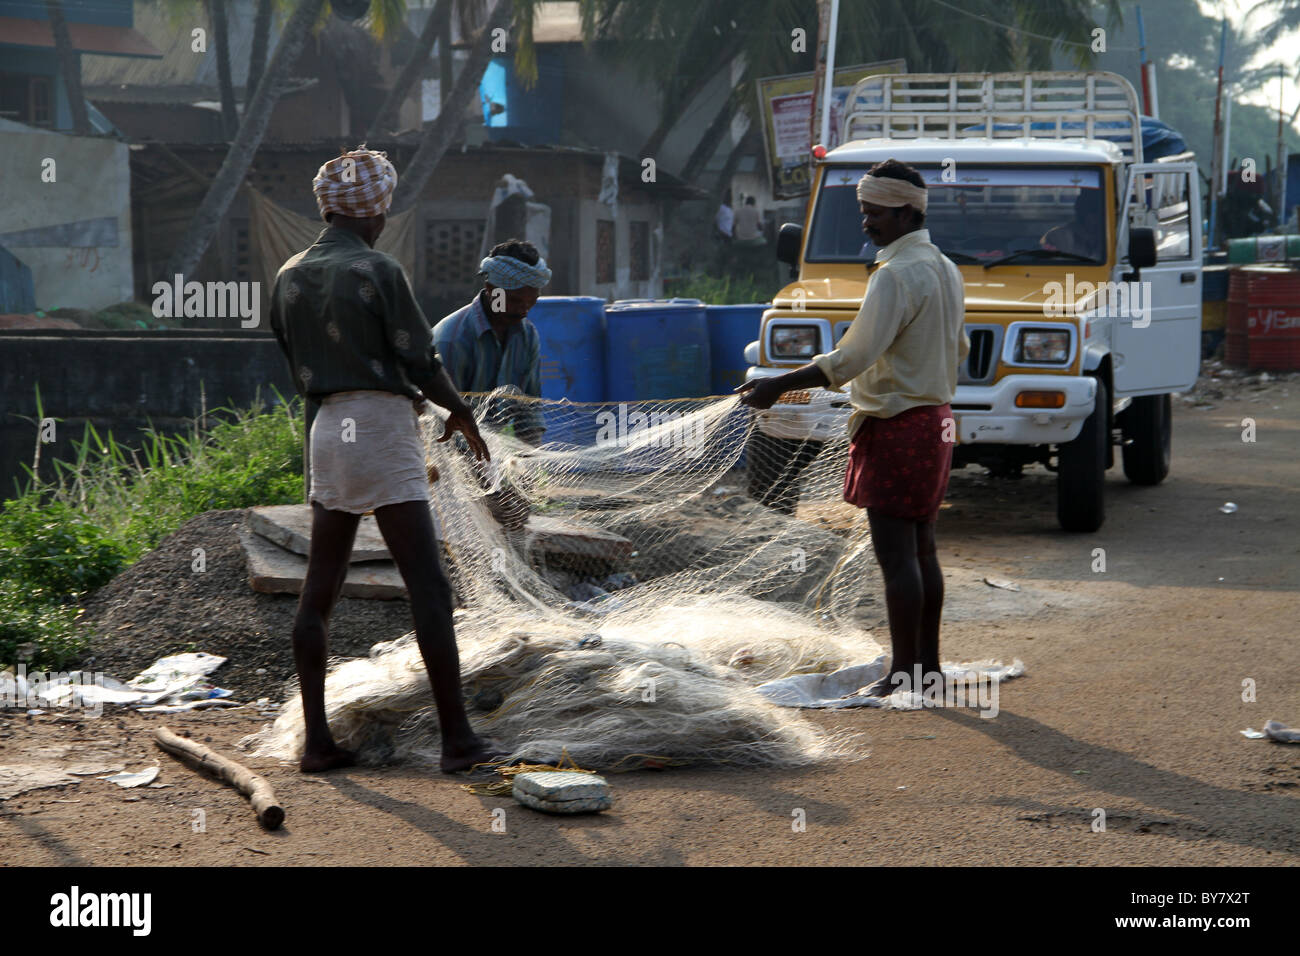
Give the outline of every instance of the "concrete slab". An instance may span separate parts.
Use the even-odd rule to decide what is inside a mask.
[[[308,560],[301,555],[287,550],[246,528],[240,528],[239,537],[248,562],[249,582],[252,589],[261,593],[301,594]],[[341,592],[343,597],[391,599],[408,597],[400,572],[391,562],[367,561],[362,564],[351,564]]]
[[[249,510],[248,525],[251,530],[288,551],[305,556],[309,553],[310,532],[312,521],[312,510],[309,504],[253,507]],[[373,515],[361,517],[350,558],[350,562],[381,561],[392,560]]]

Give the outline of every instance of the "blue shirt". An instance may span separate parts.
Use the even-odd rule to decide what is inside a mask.
[[[510,329],[503,344],[497,337],[484,310],[480,293],[467,305],[442,319],[432,330],[436,354],[458,389],[463,392],[487,392],[512,384],[528,395],[541,398],[540,367],[540,337],[535,325],[526,318]],[[542,428],[540,409],[532,403],[519,403],[513,414],[516,432]]]

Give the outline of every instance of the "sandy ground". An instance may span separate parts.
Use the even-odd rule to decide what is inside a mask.
[[[1110,474],[1107,524],[1096,536],[1067,536],[1055,528],[1053,478],[1037,468],[1018,482],[991,481],[977,468],[955,473],[940,527],[941,556],[950,587],[944,657],[1024,659],[1029,676],[1003,686],[995,719],[970,710],[816,712],[811,718],[828,729],[862,733],[868,753],[864,760],[806,772],[648,771],[614,776],[614,810],[594,817],[555,818],[461,789],[463,781],[409,765],[308,777],[274,761],[250,761],[274,785],[288,812],[283,830],[263,833],[242,797],[177,765],[152,747],[151,730],[161,721],[225,751],[262,721],[239,712],[150,717],[133,714],[81,721],[0,710],[0,764],[37,758],[162,767],[158,789],[123,790],[95,779],[0,800],[0,840],[7,865],[568,864],[1297,864],[1300,860],[1300,747],[1247,739],[1239,732],[1272,718],[1300,726],[1300,657],[1294,644],[1300,613],[1300,396],[1275,389],[1197,409],[1175,401],[1175,462],[1169,481],[1154,490],[1128,486],[1118,468]],[[984,576],[1014,580],[1021,592],[996,591],[981,583]],[[1258,442],[1242,444],[1241,419],[1256,419]],[[1245,679],[1255,682],[1258,703],[1242,702]],[[1094,572],[1094,548],[1105,548],[1106,572]],[[1105,812],[1105,832],[1093,832],[1097,809]],[[1218,509],[1227,500],[1240,506],[1232,515]]]

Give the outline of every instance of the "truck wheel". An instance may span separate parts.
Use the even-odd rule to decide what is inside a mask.
[[[1057,488],[1058,521],[1064,530],[1075,532],[1096,532],[1104,522],[1104,487],[1109,436],[1107,426],[1109,396],[1105,383],[1098,380],[1094,411],[1086,420],[1080,433],[1074,440],[1060,445],[1058,451]]]
[[[1121,431],[1126,443],[1122,447],[1123,470],[1129,481],[1138,485],[1154,486],[1162,482],[1169,472],[1171,459],[1171,436],[1172,428],[1171,395],[1167,394],[1136,397],[1120,416]]]
[[[800,475],[822,450],[823,442],[773,438],[755,428],[747,442],[745,450],[748,474],[748,494],[754,500],[784,514],[793,514],[800,496]]]

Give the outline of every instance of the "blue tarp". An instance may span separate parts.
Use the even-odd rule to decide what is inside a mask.
[[[1141,125],[1144,161],[1151,161],[1185,152],[1188,148],[1181,134],[1163,122],[1143,115]],[[1125,141],[1130,138],[1128,125],[1117,121],[1108,121],[1095,124],[1094,128],[1097,132],[1097,138],[1113,141]],[[1022,128],[1022,124],[994,124],[994,131],[1014,131]],[[1067,122],[1062,124],[1062,129],[1070,131],[1082,131],[1086,126],[1082,123]],[[1030,124],[1032,130],[1055,130],[1055,123],[1043,122]],[[1123,130],[1123,134],[1107,135],[1106,130]],[[982,124],[966,128],[972,130],[983,129]]]
[[[2,246],[0,246],[0,314],[8,314],[12,313],[27,314],[35,311],[34,285],[31,270]]]

